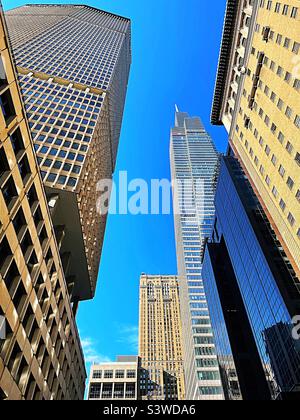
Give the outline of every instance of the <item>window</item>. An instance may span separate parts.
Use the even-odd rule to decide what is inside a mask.
[[[297,153],[295,159],[295,160],[300,167],[300,153]]]
[[[292,109],[288,106],[287,106],[285,114],[288,118],[291,118],[292,114]]]
[[[201,372],[197,372],[198,378],[200,380],[219,380],[220,378],[219,372],[215,371],[199,371]]]
[[[9,89],[8,89],[0,95],[0,107],[2,111],[6,124],[9,125],[12,120],[16,115],[15,110],[12,99],[11,94]]]
[[[286,203],[281,199],[279,204],[282,211],[285,211],[286,207]]]
[[[292,190],[294,186],[294,182],[292,178],[290,177],[288,177],[287,184],[290,189],[291,190]]]
[[[220,387],[200,387],[199,390],[200,394],[203,395],[222,395],[223,393],[222,388]]]
[[[297,128],[300,128],[300,116],[297,115],[295,118],[294,124],[295,124]]]
[[[6,155],[3,146],[0,150],[0,178],[7,172],[10,170],[10,169]]]
[[[278,196],[278,192],[275,186],[274,186],[272,190],[272,193],[275,198],[279,197]]]
[[[275,13],[279,13],[281,8],[281,4],[278,2],[277,1],[275,8]]]
[[[21,176],[24,183],[25,183],[27,178],[31,175],[31,171],[30,166],[27,157],[28,156],[24,156],[22,160],[20,161],[18,165],[20,173]]]
[[[284,178],[285,172],[285,170],[283,166],[281,164],[279,168],[279,172],[282,178],[283,176]]]
[[[112,379],[113,377],[113,370],[107,370],[105,371],[104,372],[104,378],[107,379]]]
[[[2,90],[8,83],[5,70],[4,67],[2,58],[0,55],[0,89]]]
[[[291,226],[294,226],[295,222],[295,219],[293,215],[291,214],[293,213],[289,213],[288,218],[288,220]]]
[[[299,54],[300,48],[300,43],[296,42],[295,42],[293,46],[293,50],[292,48],[293,53],[298,54]]]
[[[102,371],[100,370],[95,370],[93,373],[93,379],[101,379],[102,377]]]
[[[16,189],[14,181],[12,176],[10,176],[10,177],[3,187],[2,186],[2,191],[7,207],[9,208],[13,205],[16,200],[18,196],[18,193]]]
[[[286,146],[286,150],[287,150],[289,154],[291,154],[293,150],[293,148],[292,144],[288,141]]]
[[[300,90],[300,80],[299,79],[295,79],[293,86],[296,90]]]
[[[124,370],[116,370],[115,378],[119,379],[123,379],[125,377],[125,373]]]
[[[291,13],[291,18],[297,18],[298,14],[298,9],[297,7],[293,7]]]
[[[90,391],[90,396],[89,394],[90,399],[100,399],[101,393],[101,384],[91,384]]]
[[[127,373],[127,378],[130,379],[134,379],[136,376],[136,371],[134,370],[128,370]]]
[[[11,135],[10,133],[10,138],[12,145],[13,148],[16,155],[20,152],[22,152],[25,148],[20,128],[17,128]]]
[[[287,16],[288,15],[289,7],[288,5],[284,5],[283,8],[282,14],[285,16]]]

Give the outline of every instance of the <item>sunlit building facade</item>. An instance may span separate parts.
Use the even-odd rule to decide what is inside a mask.
[[[101,400],[112,401],[133,401],[139,399],[139,388],[140,366],[140,361],[139,357],[133,356],[118,356],[116,362],[105,362],[98,364],[94,364],[91,368],[89,383],[88,400],[93,401]]]
[[[145,400],[185,400],[185,394],[182,343],[182,331],[178,284],[178,280],[176,276],[160,276],[142,275],[140,281],[140,305],[139,338],[139,355],[141,359],[140,392],[141,398]]]
[[[229,134],[230,146],[242,164],[271,224],[289,259],[292,268],[300,278],[300,114],[300,6],[297,0],[276,1],[264,0],[228,0],[212,116],[212,124],[224,124]]]
[[[30,5],[10,10],[6,15],[22,93],[37,156],[59,242],[61,242],[61,255],[70,293],[75,307],[78,301],[94,297],[107,216],[99,214],[97,183],[103,179],[111,179],[115,166],[131,60],[131,25],[129,19],[114,15],[88,6],[72,5]]]
[[[0,400],[83,400],[86,376],[83,355],[70,301],[68,290],[53,226],[28,124],[17,81],[17,77],[11,54],[2,8],[0,14],[0,315],[3,322],[0,341]]]
[[[175,227],[178,269],[178,276],[183,337],[183,347],[186,399],[193,400],[222,400],[224,397],[216,354],[208,307],[203,284],[202,271],[202,258],[206,239],[210,237],[213,227],[215,213],[214,198],[219,162],[219,156],[211,138],[208,134],[199,118],[192,118],[186,113],[176,112],[176,123],[171,132],[170,154],[172,177],[174,184],[173,196],[175,219]]]

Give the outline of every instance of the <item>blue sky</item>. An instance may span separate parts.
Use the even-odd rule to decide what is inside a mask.
[[[129,178],[158,179],[170,178],[169,159],[169,146],[170,128],[174,122],[175,103],[184,111],[201,117],[220,151],[225,151],[227,141],[225,129],[211,126],[209,121],[226,1],[222,0],[110,0],[86,1],[76,0],[75,3],[85,3],[132,19],[133,41],[132,39],[133,60],[116,171],[127,170]],[[176,260],[173,221],[172,216],[110,216],[107,227],[96,298],[92,301],[82,303],[79,310],[78,323],[87,361],[113,360],[117,354],[137,354],[138,310],[138,291],[139,277],[142,272],[150,274],[176,274]],[[19,0],[3,0],[3,6],[7,9],[31,2]],[[63,0],[56,3],[72,3],[72,1]]]

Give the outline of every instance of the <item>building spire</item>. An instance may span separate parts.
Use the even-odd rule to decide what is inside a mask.
[[[175,107],[176,113],[179,113],[179,110],[177,104],[175,104]]]

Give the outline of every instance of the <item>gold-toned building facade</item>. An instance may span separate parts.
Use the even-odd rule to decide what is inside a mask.
[[[291,270],[294,274],[295,282],[299,283],[296,277],[300,278],[300,3],[295,0],[278,1],[260,0],[250,0],[242,1],[228,0],[225,23],[212,115],[212,123],[217,124],[224,124],[229,134],[230,146],[241,162],[260,200],[276,234],[288,257]]]
[[[16,78],[15,71],[10,51],[5,23],[1,8],[0,31],[0,214],[0,314],[2,323],[0,345],[0,400],[51,400],[70,400],[83,399],[86,375],[82,351],[69,297],[58,246],[36,157]]]
[[[139,338],[139,352],[142,367],[140,375],[140,394],[142,399],[157,400],[184,400],[185,396],[183,362],[182,345],[182,332],[178,284],[178,279],[174,276],[160,276],[142,275],[140,281],[140,305]]]

